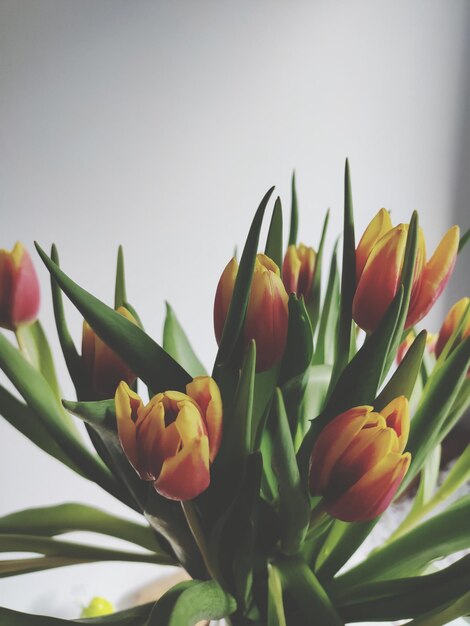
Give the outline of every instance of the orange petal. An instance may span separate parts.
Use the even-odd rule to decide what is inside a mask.
[[[297,288],[301,266],[301,263],[295,244],[288,245],[283,264],[282,273],[283,281],[287,294],[297,293]]]
[[[217,343],[220,344],[226,318],[228,313],[236,278],[238,271],[238,263],[236,259],[232,258],[225,268],[219,281],[216,292],[214,306],[214,327]]]
[[[356,277],[358,282],[371,252],[375,245],[386,233],[392,229],[392,224],[389,212],[382,207],[369,224],[361,238],[356,250]]]
[[[122,447],[129,461],[136,471],[140,474],[138,455],[137,434],[136,423],[139,411],[143,405],[141,398],[129,388],[126,382],[122,381],[117,388],[115,395],[115,405],[118,435]],[[145,475],[140,477],[147,481],[151,476]]]
[[[422,319],[429,311],[437,299],[444,289],[452,273],[456,260],[458,250],[460,230],[458,226],[454,226],[447,231],[434,253],[423,269],[418,286],[412,296],[406,322],[406,327],[408,328],[414,325]]]
[[[368,406],[361,406],[350,409],[341,414],[328,423],[321,432],[312,451],[310,463],[310,492],[314,495],[320,495],[329,483],[331,472],[334,465],[350,444],[352,440],[363,427],[368,420],[372,407]]]
[[[393,400],[383,409],[380,412],[385,419],[388,427],[393,429],[396,433],[398,438],[398,448],[396,452],[401,453],[404,451],[408,439],[410,427],[409,402],[405,396],[399,396]]]
[[[373,332],[380,322],[396,294],[401,275],[407,236],[407,225],[400,224],[387,233],[377,242],[369,256],[358,283],[353,303],[353,317],[358,325],[367,332]]]
[[[409,467],[411,457],[409,453],[402,455],[395,453],[390,453],[369,471],[343,495],[336,499],[329,501],[325,500],[325,508],[329,514],[336,518],[347,522],[371,520],[378,516],[388,507]]]
[[[222,438],[223,409],[220,391],[216,383],[211,377],[205,376],[201,376],[193,379],[193,381],[186,386],[186,392],[199,406],[206,425],[209,440],[210,456],[210,462],[212,463],[219,450]]]
[[[460,323],[468,308],[470,302],[470,298],[464,297],[453,305],[446,316],[439,333],[435,348],[436,357],[439,357],[450,338]],[[462,330],[462,339],[470,335],[470,316],[465,326]]]
[[[279,270],[273,261],[264,255],[258,255],[254,273],[246,317],[244,334],[246,343],[253,339],[256,343],[257,359],[256,371],[260,372],[269,369],[281,359],[284,351],[288,326],[288,297],[279,275]]]
[[[207,435],[194,440],[174,456],[169,458],[164,461],[160,474],[154,485],[157,492],[168,498],[176,500],[189,500],[194,498],[204,491],[210,485],[209,462],[209,445]]]
[[[407,353],[413,342],[415,337],[414,331],[409,331],[402,342],[399,346],[397,351],[396,360],[398,366],[402,361]]]

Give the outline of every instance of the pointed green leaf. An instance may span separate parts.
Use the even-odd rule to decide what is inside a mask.
[[[281,385],[305,372],[308,368],[312,360],[313,350],[313,340],[312,329],[303,298],[298,299],[295,294],[291,294],[289,298],[289,316],[288,331],[285,350],[282,361],[279,377],[279,381]]]
[[[410,626],[443,626],[461,617],[470,615],[470,590],[469,592],[462,594],[462,596],[450,605],[446,603],[442,606],[417,618],[410,623]]]
[[[459,244],[458,252],[459,254],[462,252],[470,238],[470,227],[461,237]]]
[[[278,388],[275,393],[271,417],[268,423],[268,431],[272,441],[272,451],[271,464],[279,485],[279,514],[281,522],[281,550],[287,554],[296,553],[305,536],[309,521],[310,507],[308,497],[302,486],[290,429],[281,392]]]
[[[118,250],[116,272],[115,287],[115,291],[114,308],[116,309],[124,305],[126,301],[127,303],[125,280],[124,257],[123,248],[120,244]]]
[[[290,227],[288,245],[295,245],[297,241],[298,223],[298,204],[296,186],[296,181],[295,172],[293,172],[291,186],[291,204]]]
[[[283,257],[283,231],[282,208],[280,197],[277,197],[274,207],[269,229],[266,243],[265,254],[275,262],[279,268],[282,275]]]
[[[426,346],[427,332],[423,329],[415,339],[406,354],[389,381],[375,401],[374,408],[379,411],[395,398],[402,395],[410,399],[420,371],[424,350]]]
[[[330,212],[328,209],[324,219],[320,241],[316,255],[315,262],[314,277],[313,277],[311,293],[308,295],[306,305],[312,326],[312,332],[315,333],[319,319],[320,313],[321,291],[322,267],[322,263],[324,246],[329,220]]]
[[[292,596],[294,602],[301,614],[304,620],[309,620],[305,623],[311,623],[312,616],[315,616],[315,621],[323,626],[344,626],[344,623],[339,616],[330,598],[316,577],[305,562],[298,557],[287,557],[277,560],[275,564],[279,571],[283,588]]]
[[[172,357],[193,377],[207,375],[204,367],[196,355],[191,345],[170,304],[166,302],[166,315],[163,334],[163,349]]]
[[[52,537],[56,535],[77,531],[84,531],[103,534],[124,540],[154,552],[163,552],[162,548],[158,543],[152,530],[147,526],[126,520],[89,506],[76,503],[68,503],[54,506],[28,509],[7,515],[0,518],[0,533],[10,533]]]
[[[339,274],[337,264],[337,240],[333,251],[326,293],[320,319],[320,322],[313,360],[313,365],[328,363],[333,363],[336,351],[337,335],[340,296],[339,291]]]
[[[268,621],[267,626],[287,626],[284,610],[283,598],[281,580],[277,569],[272,564],[268,564]]]
[[[229,359],[236,346],[243,324],[248,303],[253,273],[261,228],[265,210],[273,191],[274,187],[266,193],[259,206],[251,225],[250,229],[240,261],[232,297],[215,363],[213,376],[218,381],[219,371]]]
[[[70,299],[100,338],[116,352],[129,366],[155,393],[169,389],[184,390],[186,385],[191,379],[188,373],[140,328],[84,290],[66,276],[54,262],[49,259],[40,246],[36,244],[39,253],[46,266],[64,292]]]

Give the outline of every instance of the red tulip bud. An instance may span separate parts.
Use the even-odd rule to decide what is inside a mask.
[[[40,292],[38,279],[33,265],[30,256],[21,243],[17,242],[11,252],[0,250],[0,326],[12,330],[23,324],[32,323],[36,318],[38,313],[40,301]]]

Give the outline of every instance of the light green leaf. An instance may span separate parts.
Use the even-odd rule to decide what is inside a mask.
[[[271,417],[268,422],[268,432],[272,441],[272,453],[271,462],[273,470],[278,482],[279,492],[279,514],[281,525],[281,550],[287,554],[292,554],[296,553],[305,536],[308,527],[310,509],[308,497],[302,486],[287,416],[281,392],[278,388],[275,393]]]
[[[117,262],[116,268],[115,291],[114,308],[117,309],[122,306],[127,302],[125,279],[124,258],[123,247],[120,245],[118,249]]]
[[[39,253],[46,266],[64,292],[70,299],[100,338],[116,352],[129,366],[155,393],[169,389],[184,390],[186,385],[191,379],[188,373],[140,328],[84,290],[66,276],[54,262],[49,259],[42,249],[36,244]]]
[[[163,349],[172,357],[193,377],[207,375],[206,370],[196,355],[191,345],[170,304],[166,302],[166,315],[163,334]]]
[[[277,196],[274,207],[269,229],[266,243],[265,254],[275,262],[279,268],[282,275],[283,255],[283,230],[282,207],[280,198]]]
[[[268,621],[267,626],[287,626],[284,610],[282,588],[280,576],[275,566],[268,564]]]
[[[443,626],[455,620],[460,617],[470,615],[470,591],[461,596],[461,597],[450,605],[447,605],[417,618],[410,623],[410,626]]]
[[[53,536],[76,531],[84,531],[103,534],[124,540],[154,552],[164,552],[163,548],[159,545],[153,532],[149,527],[126,520],[89,506],[76,503],[68,503],[54,506],[29,509],[7,515],[0,518],[0,533],[9,533],[42,536]]]
[[[330,211],[327,209],[324,220],[318,249],[315,260],[315,266],[311,292],[307,297],[306,302],[306,306],[311,322],[313,335],[315,333],[320,315],[321,290],[322,268],[322,264],[324,245],[329,221]]]
[[[335,357],[337,338],[337,330],[340,298],[339,287],[339,275],[337,263],[337,248],[338,242],[336,242],[333,252],[326,292],[320,319],[320,322],[313,361],[313,365],[328,363],[333,363]]]

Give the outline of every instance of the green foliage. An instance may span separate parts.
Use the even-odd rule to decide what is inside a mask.
[[[163,349],[193,377],[207,375],[206,370],[196,355],[191,345],[170,304],[166,302],[166,315],[163,334]]]

